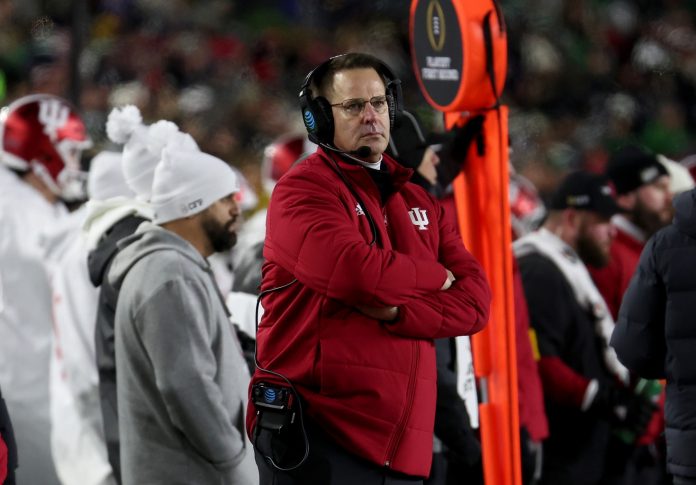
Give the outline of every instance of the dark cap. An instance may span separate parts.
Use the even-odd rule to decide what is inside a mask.
[[[581,171],[569,173],[561,183],[551,198],[550,210],[560,210],[570,208],[595,212],[606,217],[610,217],[621,211],[614,198],[613,191],[608,179],[604,176]]]
[[[625,194],[634,190],[642,186],[653,182],[663,175],[668,175],[666,168],[660,163],[655,155],[635,145],[627,145],[611,156],[606,170],[607,175],[614,185],[618,194]]]

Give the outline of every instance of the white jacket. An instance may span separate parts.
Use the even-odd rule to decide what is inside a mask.
[[[95,327],[99,292],[90,281],[87,260],[90,249],[94,248],[101,237],[117,222],[128,215],[137,214],[150,217],[150,210],[147,205],[125,197],[115,197],[102,201],[92,200],[76,215],[80,224],[74,224],[67,238],[54,233],[54,263],[53,273],[54,351],[51,356],[51,420],[52,426],[51,445],[56,468],[63,485],[116,485],[106,450],[100,402],[99,384],[95,352]]]
[[[4,167],[0,166],[0,260],[0,383],[12,422],[18,447],[19,464],[16,483],[50,485],[58,484],[50,452],[49,389],[48,382],[51,341],[51,296],[48,271],[45,261],[44,234],[57,224],[68,213],[62,205],[52,205],[37,191]]]
[[[52,281],[53,285],[54,340],[51,358],[50,388],[51,396],[51,446],[57,472],[63,485],[116,485],[107,457],[99,399],[98,378],[96,366],[94,337],[98,291],[91,283],[88,275],[86,240],[77,227],[71,234],[68,247],[55,264]]]

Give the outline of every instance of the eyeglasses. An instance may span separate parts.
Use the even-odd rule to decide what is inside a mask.
[[[332,107],[341,107],[345,113],[352,117],[358,116],[362,114],[367,103],[369,102],[373,109],[380,114],[384,113],[388,107],[388,100],[386,95],[372,97],[370,100],[365,100],[361,98],[353,99],[349,99],[342,102],[341,103],[331,104]]]

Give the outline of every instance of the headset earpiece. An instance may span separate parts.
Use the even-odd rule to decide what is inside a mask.
[[[333,116],[329,102],[324,97],[320,96],[313,98],[310,87],[314,73],[318,68],[308,74],[299,94],[300,105],[302,112],[303,122],[307,131],[309,140],[317,144],[323,143],[327,140],[333,141]],[[325,66],[323,64],[319,67]]]
[[[308,97],[308,102],[306,107],[303,111],[303,118],[311,141],[318,144],[327,140],[333,142],[334,130],[333,113],[329,102],[324,96],[318,96],[315,98]],[[313,117],[314,122],[314,129],[312,133],[308,124],[308,117],[310,124]]]

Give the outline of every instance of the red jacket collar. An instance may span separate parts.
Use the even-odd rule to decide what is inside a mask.
[[[358,174],[363,174],[367,168],[355,161],[341,154],[320,147],[316,150],[318,155],[331,163],[335,160],[343,171],[350,174],[353,177]],[[414,171],[401,165],[384,152],[382,162],[385,163],[390,174],[395,192],[398,192],[403,186],[407,182],[411,179]]]
[[[645,245],[645,241],[641,241],[637,239],[632,235],[618,227],[617,228],[615,242],[617,244],[629,247],[640,252]]]

